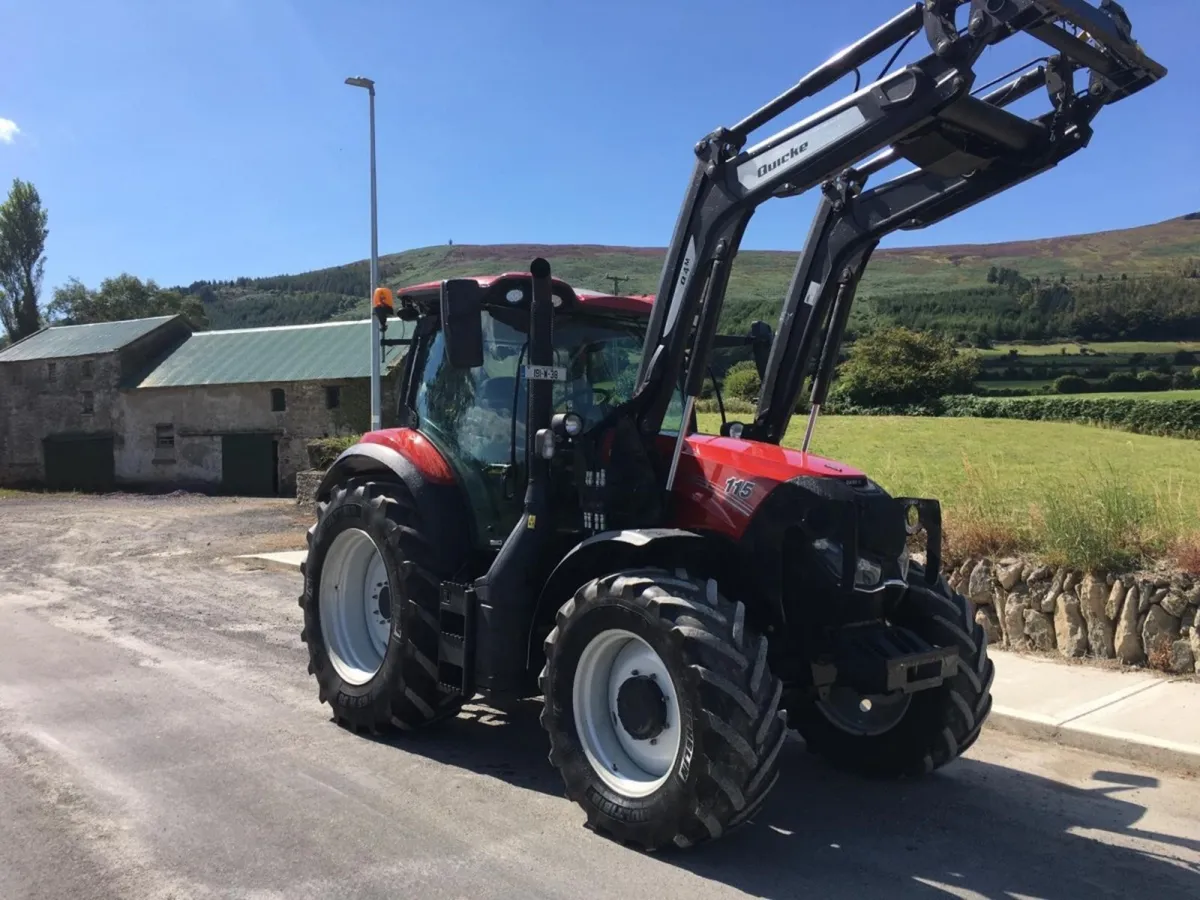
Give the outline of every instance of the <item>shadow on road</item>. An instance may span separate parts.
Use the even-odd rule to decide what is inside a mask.
[[[1158,787],[1156,778],[1122,771],[1095,771],[1092,788],[1080,789],[1014,769],[967,758],[926,779],[903,783],[872,782],[836,772],[808,755],[798,743],[786,747],[782,775],[768,803],[752,824],[696,852],[666,852],[653,857],[703,877],[770,900],[791,900],[800,896],[871,898],[1038,898],[1042,900],[1081,900],[1102,897],[1200,898],[1200,822],[1194,839],[1138,829],[1145,808],[1120,796],[1129,789]],[[415,739],[402,739],[395,744],[410,752],[531,790],[561,796],[562,781],[546,760],[546,740],[537,720],[541,703],[526,703],[504,712],[476,707]]]

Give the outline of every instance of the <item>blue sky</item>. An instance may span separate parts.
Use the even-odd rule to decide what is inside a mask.
[[[662,245],[668,240],[691,168],[693,143],[717,125],[729,125],[793,83],[800,75],[904,7],[900,0],[860,0],[840,3],[684,0],[384,2],[380,0],[112,0],[0,0],[7,38],[0,64],[0,121],[0,149],[0,185],[17,176],[35,182],[50,213],[44,297],[72,275],[91,285],[124,270],[170,285],[200,279],[296,272],[364,258],[369,250],[367,92],[343,85],[345,76],[362,74],[376,79],[380,249],[382,254],[430,244],[524,242]],[[1125,0],[1141,44],[1171,71],[1165,82],[1102,113],[1092,146],[1054,171],[934,228],[892,238],[885,246],[1026,238],[1140,225],[1200,209],[1197,21],[1197,0]],[[748,230],[744,248],[798,249],[807,230],[812,200],[801,198],[763,206]],[[1039,52],[1025,43],[980,64],[981,83]],[[786,125],[834,97],[829,91],[778,122]],[[916,40],[902,60],[927,50]]]

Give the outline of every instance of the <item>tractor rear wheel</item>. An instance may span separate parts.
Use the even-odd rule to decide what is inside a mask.
[[[923,568],[913,563],[909,575],[909,588],[892,619],[894,623],[909,628],[935,647],[956,647],[959,655],[957,674],[936,687],[898,698],[864,698],[834,689],[827,701],[804,698],[788,705],[789,721],[805,739],[809,750],[824,757],[836,767],[871,776],[900,777],[926,774],[960,757],[977,739],[992,706],[990,690],[995,668],[988,656],[986,634],[974,620],[974,611],[969,599],[951,590],[943,577],[932,587],[925,584]]]
[[[396,728],[409,730],[457,712],[462,697],[441,690],[437,677],[438,622],[440,599],[437,573],[430,571],[433,556],[423,535],[419,514],[406,488],[399,484],[358,479],[334,488],[328,503],[319,503],[317,522],[308,530],[308,557],[303,565],[304,591],[299,600],[305,616],[301,637],[309,653],[308,672],[316,677],[320,701],[330,703],[335,721],[355,731],[379,732]]]
[[[541,721],[551,740],[550,760],[563,777],[567,796],[582,806],[594,831],[650,851],[669,846],[687,847],[716,837],[746,821],[761,807],[778,777],[779,754],[786,737],[786,715],[779,707],[782,685],[767,666],[767,640],[746,626],[744,606],[721,597],[715,581],[648,567],[620,572],[589,581],[558,612],[555,626],[544,643],[546,662],[540,678],[545,702]]]

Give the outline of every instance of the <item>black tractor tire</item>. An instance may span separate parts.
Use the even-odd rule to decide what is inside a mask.
[[[767,665],[767,640],[746,625],[744,605],[723,598],[714,580],[694,577],[684,570],[641,568],[613,573],[586,583],[557,613],[556,624],[544,643],[546,662],[539,680],[545,700],[540,722],[550,737],[549,759],[564,779],[566,795],[583,808],[592,831],[650,852],[671,846],[684,848],[716,838],[749,820],[762,806],[777,779],[780,752],[786,738],[786,714],[779,706],[783,686]],[[647,796],[623,794],[600,776],[587,756],[577,728],[573,690],[581,655],[593,640],[614,629],[629,631],[649,644],[667,670],[678,701],[679,746],[664,783]]]
[[[431,561],[435,558],[423,534],[421,517],[404,484],[357,479],[334,488],[328,501],[317,504],[317,520],[307,533],[308,555],[301,568],[305,588],[298,601],[305,615],[301,638],[309,653],[308,672],[317,680],[319,701],[330,704],[335,722],[353,731],[377,734],[397,730],[409,731],[456,714],[463,703],[460,695],[447,692],[439,686],[437,667],[439,635],[440,578]],[[342,678],[331,661],[321,623],[320,596],[323,563],[335,537],[349,529],[360,529],[372,539],[382,558],[391,592],[391,628],[381,667],[367,683],[358,686]]]
[[[906,713],[894,727],[879,735],[855,735],[833,724],[809,697],[789,703],[789,722],[804,737],[809,751],[819,755],[839,769],[873,777],[900,778],[925,775],[957,759],[976,742],[991,708],[994,665],[988,656],[986,632],[975,622],[973,604],[964,596],[951,590],[942,576],[934,586],[926,585],[923,568],[914,563],[910,568],[908,590],[893,618],[894,623],[907,627],[936,647],[957,646],[959,659],[956,675],[936,687],[914,693]]]

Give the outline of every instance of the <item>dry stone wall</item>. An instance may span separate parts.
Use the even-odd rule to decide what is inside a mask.
[[[1200,673],[1200,581],[1183,573],[1161,574],[1128,573],[1099,576],[1012,558],[997,560],[971,559],[947,575],[951,587],[966,595],[974,603],[976,620],[986,630],[991,644],[1011,649],[1036,651],[1071,658],[1113,659],[1130,666],[1145,666],[1180,674]]]

